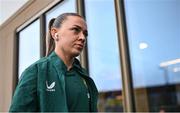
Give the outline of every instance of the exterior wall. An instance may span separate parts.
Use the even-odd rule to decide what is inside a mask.
[[[13,89],[15,82],[15,76],[16,76],[14,72],[15,72],[16,66],[14,62],[16,58],[16,54],[15,50],[16,50],[15,44],[16,39],[15,34],[16,29],[23,23],[27,21],[33,17],[35,15],[45,8],[51,3],[55,1],[60,1],[58,0],[29,0],[29,2],[23,8],[23,10],[19,11],[16,13],[8,20],[2,25],[0,27],[0,112],[3,112],[8,111],[11,101],[12,95],[14,88]]]
[[[12,70],[13,70],[12,68],[12,64],[13,48],[12,50],[13,43],[12,45],[13,40],[11,39],[12,35],[13,34],[7,33],[9,34],[5,34],[1,35],[1,40],[0,38],[1,45],[0,43],[1,47],[1,52],[0,57],[1,55],[0,59],[1,59],[0,67],[2,70],[1,69],[0,81],[1,79],[0,86],[1,86],[0,89],[0,93],[1,97],[0,95],[1,105],[0,103],[1,107],[1,111],[7,111],[4,109],[8,109],[8,103],[10,103],[11,96],[12,92],[12,73],[13,75]]]
[[[0,95],[3,95],[1,96],[0,97],[0,109],[2,112],[2,107],[4,106],[2,106],[4,101],[3,94],[4,90],[3,92],[3,87],[4,81],[3,83],[4,75],[3,77],[4,73],[4,69],[6,69],[3,67],[6,67],[2,64],[6,64],[4,62],[5,56],[4,58],[5,54],[5,51],[3,49],[5,46],[5,40],[6,39],[2,40],[2,36],[0,33],[0,54],[1,52],[0,57]]]

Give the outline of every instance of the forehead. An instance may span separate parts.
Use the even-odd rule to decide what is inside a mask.
[[[83,28],[83,29],[87,29],[87,26],[85,20],[83,18],[76,16],[68,16],[66,20],[63,22],[62,26],[66,27],[70,27],[76,25],[77,25]]]

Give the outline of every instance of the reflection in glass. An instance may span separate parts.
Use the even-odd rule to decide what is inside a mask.
[[[34,62],[38,60],[40,57],[40,22],[41,21],[37,20],[31,24],[21,31],[19,33],[19,66],[18,71],[19,77],[18,75],[19,79],[20,79],[22,72],[30,65]]]
[[[117,31],[116,26],[115,15],[114,2],[111,0],[86,0],[85,3],[85,9],[86,19],[88,26],[89,37],[87,38],[88,48],[89,72],[91,77],[92,77],[95,82],[100,93],[99,104],[99,111],[103,112],[106,111],[123,111],[122,104],[122,84],[120,70],[120,64],[119,57]]]
[[[158,0],[160,1],[152,0],[125,0],[125,10],[129,43],[130,47],[130,53],[132,69],[133,81],[134,88],[136,99],[136,109],[139,111],[180,111],[180,61],[179,63],[180,55],[180,48],[179,44],[180,40],[180,0]]]

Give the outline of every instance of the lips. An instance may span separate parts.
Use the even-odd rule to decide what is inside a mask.
[[[85,46],[82,44],[76,44],[77,47],[81,49]]]

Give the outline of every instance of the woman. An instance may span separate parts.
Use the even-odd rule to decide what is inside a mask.
[[[57,19],[52,19],[49,23],[49,33],[47,37],[47,46],[46,57],[42,58],[38,61],[33,64],[29,67],[22,73],[22,77],[17,87],[11,104],[10,111],[37,111],[42,112],[42,111],[46,112],[50,111],[59,112],[93,112],[97,111],[97,96],[98,94],[97,89],[92,79],[88,76],[86,72],[81,66],[79,62],[75,57],[79,55],[84,47],[86,38],[88,34],[87,30],[87,26],[85,20],[79,15],[75,13],[65,13],[55,18]]]

